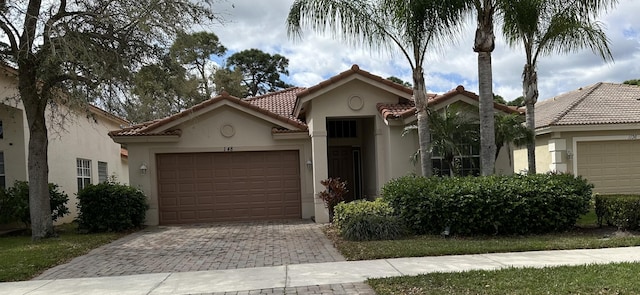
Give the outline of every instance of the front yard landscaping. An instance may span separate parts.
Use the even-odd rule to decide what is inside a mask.
[[[60,237],[43,240],[38,242],[32,242],[30,234],[20,234],[0,237],[0,282],[29,280],[49,268],[64,263],[93,249],[122,237],[125,234],[119,233],[79,234],[75,224],[66,224],[55,228]]]

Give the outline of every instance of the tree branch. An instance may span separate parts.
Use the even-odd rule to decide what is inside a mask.
[[[18,30],[11,24],[6,17],[6,15],[2,14],[0,21],[0,28],[7,36],[9,40],[12,52],[13,52],[13,56],[17,58],[18,54],[18,44],[16,38],[19,34]]]

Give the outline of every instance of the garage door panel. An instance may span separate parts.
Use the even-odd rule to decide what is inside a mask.
[[[594,191],[600,193],[606,194],[623,193],[636,193],[640,191],[640,156],[638,155],[640,150],[640,141],[606,141],[602,142],[579,142],[577,146],[577,159],[578,173],[594,184]]]
[[[160,218],[160,224],[272,219],[293,218],[301,218],[299,160],[298,151],[266,151],[258,152],[210,153],[174,154],[161,154],[157,156],[158,178],[158,191]]]

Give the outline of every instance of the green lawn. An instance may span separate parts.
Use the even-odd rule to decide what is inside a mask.
[[[95,248],[119,238],[124,234],[113,233],[93,234],[78,234],[74,225],[67,224],[62,226],[56,227],[59,237],[37,242],[32,242],[30,235],[6,236],[0,237],[0,282],[28,280],[34,277],[45,270],[54,266],[67,262],[73,258],[84,254]]]
[[[435,273],[417,276],[379,279],[371,279],[367,282],[375,290],[378,295],[421,294],[640,294],[640,281],[638,277],[640,270],[640,263],[618,263],[614,264],[561,267],[555,267],[539,269],[529,268],[514,268],[491,271],[472,271],[460,273]]]

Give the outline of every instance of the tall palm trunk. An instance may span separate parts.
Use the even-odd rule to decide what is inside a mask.
[[[476,4],[477,14],[477,28],[474,43],[474,51],[478,53],[479,96],[480,124],[480,163],[482,175],[494,175],[495,157],[496,149],[495,140],[492,80],[492,71],[491,54],[495,47],[495,36],[493,30],[493,19],[494,7],[493,0],[482,0],[482,4],[478,1]]]
[[[534,66],[529,63],[525,65],[523,72],[523,92],[526,109],[526,124],[528,129],[531,130],[532,134],[535,134],[535,105],[538,98],[537,73]],[[533,141],[527,143],[528,167],[528,174],[536,174],[536,162],[535,155],[536,143],[534,139]]]
[[[38,85],[35,71],[38,67],[34,66],[29,66],[27,61],[19,66],[19,90],[24,106],[29,131],[28,156],[29,203],[32,234],[32,239],[37,240],[53,236],[55,235],[52,222],[49,191],[48,186],[48,157],[47,153],[48,145],[48,138],[45,120],[46,101],[39,96],[38,89],[34,88],[34,85]]]
[[[416,106],[416,112],[419,142],[421,161],[421,172],[424,177],[429,177],[433,174],[431,155],[431,141],[428,112],[427,108],[428,104],[426,93],[424,76],[422,67],[418,66],[413,69],[413,94]]]

